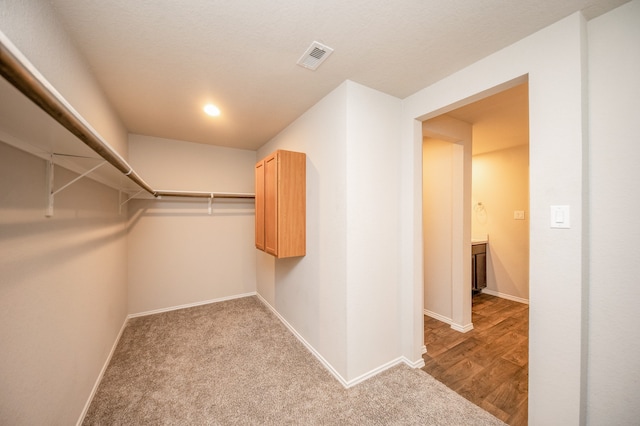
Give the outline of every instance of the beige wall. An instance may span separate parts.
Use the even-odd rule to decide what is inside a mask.
[[[13,425],[32,424],[75,424],[81,416],[103,367],[125,320],[127,300],[126,216],[119,216],[118,192],[88,179],[82,179],[56,196],[54,217],[45,219],[45,161],[0,143],[0,423]],[[57,21],[49,2],[39,1],[3,0],[0,7],[0,29],[53,85],[124,158],[128,155],[126,131],[104,97],[85,62]],[[15,133],[0,129],[0,134],[25,135],[27,139],[7,141],[28,146],[44,146],[55,143],[59,133],[44,127],[37,130]],[[74,174],[56,167],[55,172],[56,187],[72,179]],[[34,120],[25,115],[21,124],[34,126]],[[38,140],[29,139],[34,134],[39,136]]]
[[[529,172],[528,161],[528,144],[473,156],[472,205],[472,235],[476,236],[489,235],[487,265],[487,289],[494,294],[520,301],[527,301],[529,296],[529,239],[528,176]],[[514,211],[525,211],[525,220],[514,220]]]
[[[208,214],[208,201],[200,199],[167,198],[162,200],[132,200],[129,205],[128,250],[129,313],[134,314],[231,297],[256,291],[256,272],[254,238],[254,200],[213,200],[212,215]],[[254,176],[255,152],[130,134],[130,164],[154,189],[171,190],[254,193]]]
[[[126,216],[119,214],[118,192],[88,179],[82,179],[55,196],[54,216],[46,219],[45,161],[0,142],[0,424],[13,425],[56,424],[75,424],[83,411],[94,385],[126,318],[127,279],[126,272]],[[55,167],[55,189],[77,175]]]

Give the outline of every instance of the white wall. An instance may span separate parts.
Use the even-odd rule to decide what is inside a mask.
[[[452,322],[452,220],[453,215],[452,206],[453,190],[452,186],[454,146],[452,142],[431,138],[425,138],[423,145],[423,195],[424,267],[424,308],[428,315],[432,316],[448,323]]]
[[[305,257],[278,260],[258,251],[258,292],[297,332],[345,385],[353,384],[400,358],[397,301],[399,296],[397,279],[398,267],[397,211],[398,161],[397,141],[400,106],[400,100],[347,81],[328,95],[259,151],[260,158],[279,148],[307,153],[307,253]]]
[[[502,297],[507,297],[519,301],[529,301],[529,205],[528,178],[529,174],[528,145],[520,145],[515,147],[499,150],[473,156],[472,213],[472,235],[489,235],[487,263],[487,290]],[[514,213],[517,209],[525,212],[525,220],[514,220]],[[476,207],[480,201],[482,206]]]
[[[471,180],[472,126],[468,123],[445,115],[436,117],[422,123],[422,135],[425,139],[422,144],[423,223],[424,277],[424,307],[425,313],[448,323],[457,331],[465,332],[472,329],[471,306],[471,223],[470,215]]]
[[[638,423],[640,411],[636,396],[640,391],[640,343],[634,330],[640,319],[638,304],[640,293],[637,266],[640,255],[640,227],[637,213],[640,208],[637,185],[640,181],[640,148],[638,143],[640,131],[640,85],[637,80],[640,72],[640,1],[636,0],[589,22],[589,73],[590,193],[590,242],[589,347],[589,364],[587,410],[587,423],[592,425],[607,424],[629,425]]]
[[[530,95],[531,227],[530,270],[530,337],[529,424],[577,424],[584,419],[584,408],[581,404],[586,384],[586,343],[583,338],[586,325],[584,291],[585,287],[583,247],[586,243],[583,219],[584,167],[585,62],[585,22],[581,15],[576,14],[546,28],[452,75],[404,100],[403,104],[402,179],[402,254],[408,259],[402,266],[401,277],[404,283],[403,308],[414,313],[404,317],[403,327],[406,356],[411,358],[422,349],[422,341],[419,332],[422,311],[415,304],[416,297],[421,294],[422,281],[420,244],[422,237],[421,223],[422,209],[420,204],[422,175],[421,160],[422,137],[419,120],[430,118],[523,81],[523,76],[528,74]],[[566,204],[572,206],[571,230],[549,229],[549,205]]]
[[[126,317],[126,239],[125,216],[118,213],[118,192],[88,179],[82,179],[55,196],[54,216],[46,219],[45,161],[0,142],[0,342],[0,423],[15,425],[48,424],[75,424],[80,416]],[[77,175],[56,167],[55,172],[56,189]]]
[[[254,200],[213,199],[212,214],[208,215],[208,201],[204,199],[167,198],[162,200],[132,200],[129,205],[128,268],[129,294],[129,314],[135,314],[256,292],[256,270],[254,240]],[[130,134],[130,164],[155,190],[254,193],[254,176],[255,152]]]
[[[336,376],[347,377],[347,354],[346,303],[347,293],[346,204],[346,179],[347,83],[343,83],[314,106],[258,151],[258,158],[262,158],[278,149],[303,152],[307,155],[306,172],[306,214],[306,256],[298,258],[278,259],[257,250],[257,291],[316,352]]]
[[[75,424],[81,416],[96,381],[126,318],[126,242],[125,217],[118,214],[118,192],[84,178],[56,196],[54,217],[45,219],[45,162],[0,143],[0,342],[0,384],[0,424]],[[0,29],[77,110],[126,158],[127,152],[126,132],[111,109],[83,60],[58,23],[48,2],[4,0],[0,3]],[[71,180],[75,175],[57,167],[55,173],[56,185]],[[38,145],[41,141],[26,140],[22,143]]]
[[[401,100],[352,82],[347,82],[347,142],[346,148],[347,182],[347,306],[348,380],[354,382],[363,378],[373,370],[395,360],[400,356],[398,303],[399,289],[397,278],[399,268],[398,211],[399,161],[398,144],[401,109]]]

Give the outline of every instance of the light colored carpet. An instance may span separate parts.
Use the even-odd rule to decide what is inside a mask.
[[[503,425],[501,421],[458,395],[419,369],[397,366],[349,389],[344,389],[264,305],[255,296],[132,319],[126,327],[84,421],[85,425],[331,425]]]

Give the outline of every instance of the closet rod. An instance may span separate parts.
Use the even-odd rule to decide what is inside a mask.
[[[108,143],[101,138],[98,134],[64,98],[30,63],[8,39],[0,30],[0,74],[15,87],[59,123],[77,137],[95,152],[143,189],[153,195],[157,196],[155,192]]]
[[[251,199],[255,198],[255,195],[250,193],[236,193],[214,192],[183,191],[159,190],[154,192],[157,197],[166,196],[184,197],[201,198],[244,198]]]
[[[188,191],[154,191],[132,168],[90,125],[38,71],[11,42],[0,30],[0,74],[22,93],[104,159],[144,190],[155,197],[166,196],[206,198],[255,198],[254,194],[242,193],[220,193]]]

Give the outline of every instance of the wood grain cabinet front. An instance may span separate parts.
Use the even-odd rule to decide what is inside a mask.
[[[255,243],[257,248],[279,258],[302,256],[306,255],[306,155],[302,153],[282,150],[278,150],[258,162],[255,167],[255,220]]]
[[[487,286],[486,277],[486,256],[487,246],[485,242],[480,244],[472,244],[472,292],[479,292]]]

